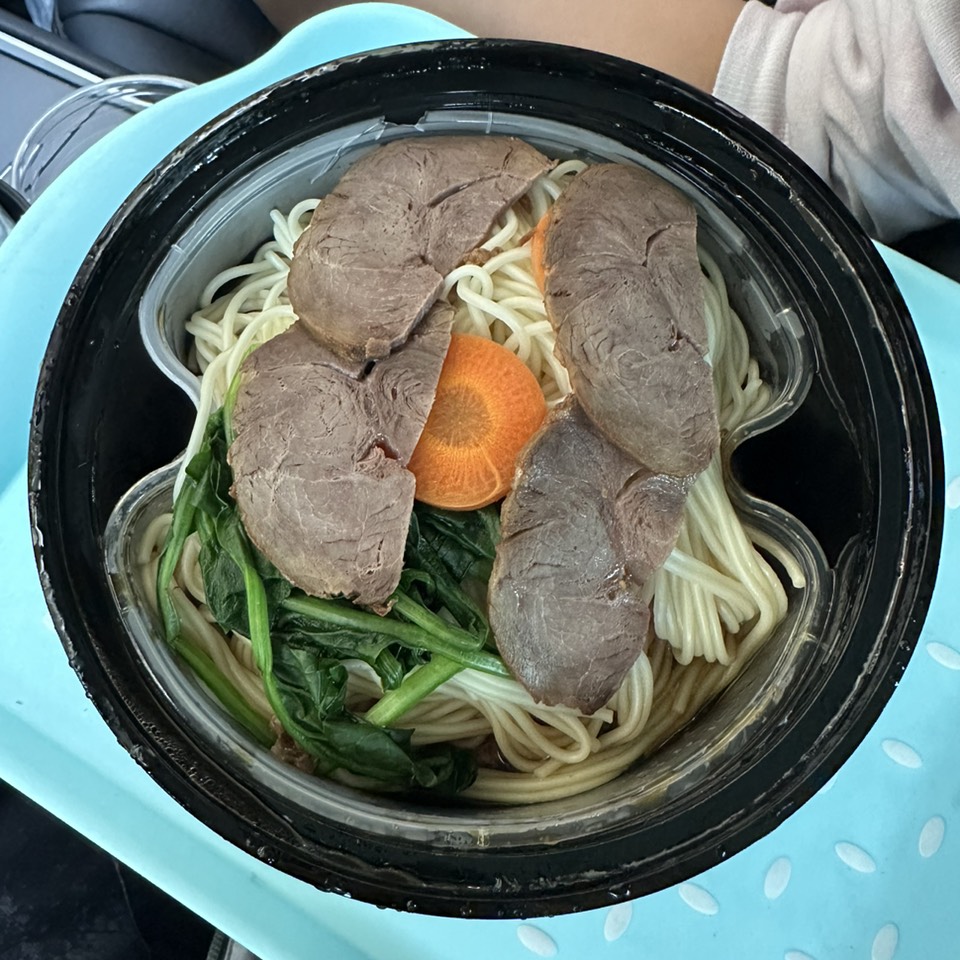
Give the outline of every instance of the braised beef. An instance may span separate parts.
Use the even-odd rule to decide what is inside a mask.
[[[290,301],[301,322],[339,357],[345,368],[356,372],[367,360],[384,357],[406,338],[437,297],[444,276],[485,239],[497,218],[553,163],[521,140],[490,136],[412,137],[388,143],[356,161],[318,207],[296,246],[288,283]]]
[[[234,475],[233,494],[249,537],[288,580],[314,596],[347,596],[362,604],[380,606],[398,585],[416,480],[406,468],[432,404],[442,363],[449,343],[453,309],[445,301],[435,305],[404,346],[376,364],[367,377],[357,380],[341,370],[335,357],[299,323],[260,347],[245,360],[232,420],[236,436],[229,453]]]
[[[487,594],[490,619],[501,654],[515,676],[537,701],[552,705],[562,703],[592,714],[609,700],[646,644],[649,611],[640,591],[647,573],[661,565],[673,547],[683,510],[682,488],[673,481],[654,478],[598,431],[574,399],[570,399],[550,413],[544,425],[522,453],[513,489],[504,502],[501,515],[501,537]],[[642,536],[645,528],[654,532],[652,537]]]
[[[656,474],[695,476],[707,466],[719,443],[716,403],[711,369],[705,360],[706,342],[702,277],[696,250],[696,213],[692,203],[663,179],[641,168],[618,164],[600,164],[581,172],[557,199],[544,241],[545,302],[557,335],[556,352],[569,370],[573,390],[590,418],[614,443]]]
[[[665,474],[654,474],[640,466],[617,496],[615,504],[617,523],[629,575],[638,583],[645,583],[664,563],[676,544],[686,500],[692,481],[687,478],[679,479]]]

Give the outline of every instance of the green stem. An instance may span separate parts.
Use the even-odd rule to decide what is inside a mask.
[[[464,669],[461,664],[442,656],[433,656],[430,661],[408,674],[399,687],[385,694],[363,717],[370,723],[382,727],[392,724],[438,687]]]
[[[302,615],[356,630],[388,636],[407,647],[424,650],[455,661],[460,665],[496,676],[509,678],[513,676],[499,657],[483,650],[464,649],[461,630],[454,628],[439,618],[435,618],[439,627],[435,633],[412,623],[406,623],[343,605],[339,602],[304,596],[291,596],[282,602],[283,608]],[[467,634],[473,642],[474,636]]]
[[[269,702],[282,727],[293,736],[296,729],[277,689],[272,667],[273,655],[270,632],[269,613],[265,589],[262,581],[249,557],[245,556],[233,558],[240,565],[244,580],[251,645],[255,662],[263,679],[265,692]]]
[[[275,739],[266,720],[254,710],[238,690],[220,671],[209,656],[179,636],[173,641],[173,649],[183,659],[237,721],[248,730],[261,745],[269,748]]]
[[[282,602],[282,607],[292,612],[326,622],[364,632],[382,634],[393,638],[403,643],[412,643],[420,638],[422,632],[415,626],[390,619],[352,607],[347,606],[338,601],[328,600],[307,596],[291,595]]]
[[[193,530],[196,507],[192,496],[193,482],[187,478],[174,506],[171,527],[162,551],[157,576],[157,598],[163,624],[166,640],[172,644],[180,633],[180,620],[173,603],[170,587],[187,538]]]
[[[454,642],[468,650],[480,649],[484,643],[483,638],[470,633],[455,625],[447,622],[425,607],[398,591],[391,596],[394,603],[393,609],[406,619],[432,634],[440,636],[448,637]]]

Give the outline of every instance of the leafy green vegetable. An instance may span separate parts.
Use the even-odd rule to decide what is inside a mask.
[[[237,532],[225,529],[231,524],[241,524],[235,509],[224,509],[213,521],[203,513],[198,518],[197,528],[201,543],[199,562],[203,578],[206,601],[218,623],[225,630],[248,635],[250,629],[247,617],[245,584],[242,573],[230,556],[219,547],[225,539],[237,537]],[[272,624],[281,602],[290,594],[291,585],[262,554],[251,545],[250,550],[255,568],[264,585]]]
[[[221,627],[248,635],[269,702],[283,729],[326,770],[341,768],[392,786],[457,791],[472,783],[476,767],[471,753],[444,744],[421,749],[412,745],[410,731],[382,728],[349,713],[344,704],[348,672],[342,661],[357,658],[373,666],[387,691],[400,688],[405,675],[429,657],[430,652],[460,656],[462,663],[497,673],[507,671],[498,657],[479,649],[484,641],[474,633],[441,620],[410,598],[401,598],[431,618],[427,629],[395,617],[380,617],[342,601],[322,601],[299,594],[250,543],[229,492],[232,480],[227,454],[234,383],[224,408],[211,416],[200,451],[189,464],[158,574],[158,595],[168,642],[188,661],[239,722],[250,728],[251,720],[237,692],[182,636],[171,592],[173,574],[187,538],[195,530],[201,542],[200,561],[208,604]],[[408,686],[402,702],[412,705],[409,692],[415,688],[428,692],[422,676],[417,685]],[[451,593],[452,587],[445,581],[441,591]]]
[[[459,582],[472,578],[486,582],[489,578],[500,537],[500,522],[498,509],[492,506],[472,511],[449,511],[418,503],[415,507],[415,513],[422,538],[429,542],[453,577]]]
[[[316,758],[322,770],[342,769],[389,784],[454,792],[466,788],[476,775],[475,760],[469,752],[445,745],[421,749],[411,746],[411,731],[378,728],[347,712],[344,705],[347,671],[342,663],[323,656],[318,650],[270,640],[266,596],[250,557],[242,557],[239,543],[224,546],[241,559],[248,596],[248,612],[254,656],[263,677],[266,694],[284,730],[306,751]]]
[[[380,726],[387,726],[397,721],[425,697],[463,669],[459,663],[440,656],[432,656],[429,662],[410,672],[396,689],[387,692],[364,714],[367,722]]]
[[[403,611],[416,617],[428,626],[404,622],[393,614],[383,617],[359,609],[346,601],[326,600],[295,593],[283,601],[282,608],[328,623],[343,626],[359,633],[376,631],[390,637],[404,645],[447,657],[461,664],[496,676],[511,677],[510,672],[499,657],[476,647],[477,638],[458,627],[447,623],[413,600],[396,591],[392,596],[395,611]]]
[[[321,769],[328,771],[339,768],[386,783],[457,792],[472,784],[477,769],[470,752],[444,746],[417,748],[410,745],[411,731],[382,729],[346,713],[343,701],[347,671],[341,662],[325,658],[314,647],[304,647],[290,641],[276,645],[273,676],[288,719],[284,725],[298,743],[318,760]]]
[[[339,624],[321,620],[294,612],[285,610],[274,628],[274,638],[290,644],[313,649],[334,660],[358,659],[370,665],[380,677],[385,690],[393,689],[399,686],[405,674],[424,659],[420,651],[412,651],[413,655],[408,657],[403,655],[407,650],[394,651],[395,640],[387,635],[373,632],[354,630]]]
[[[214,413],[208,422],[203,446],[187,467],[186,476],[193,486],[193,500],[196,505],[196,528],[201,544],[199,560],[203,576],[206,601],[218,623],[227,631],[237,631],[247,636],[250,631],[246,609],[246,594],[243,574],[234,554],[250,555],[266,591],[271,621],[278,604],[289,595],[291,587],[274,566],[248,543],[230,492],[232,473],[227,463],[227,449],[224,414],[222,409]],[[234,545],[232,552],[221,549],[229,543]]]
[[[499,516],[493,507],[467,512],[446,511],[418,503],[415,507],[407,537],[403,588],[410,594],[415,590],[419,593],[420,602],[435,612],[445,608],[463,629],[476,635],[482,644],[494,647],[492,633],[486,615],[464,588],[465,582],[474,581],[486,587],[499,537]]]

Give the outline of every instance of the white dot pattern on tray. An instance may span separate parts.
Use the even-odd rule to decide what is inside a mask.
[[[877,932],[872,943],[871,960],[893,960],[899,942],[899,932],[897,926],[892,923],[888,923]]]
[[[888,757],[901,766],[911,769],[919,769],[922,765],[922,758],[914,749],[904,742],[893,739],[884,739],[881,745]]]
[[[935,661],[945,667],[952,670],[960,670],[960,652],[944,644],[937,642],[929,642],[926,646],[926,650]]]
[[[920,855],[925,858],[933,857],[939,850],[943,842],[945,831],[945,820],[939,816],[934,816],[927,821],[921,830],[918,843],[918,850]]]
[[[775,900],[783,894],[789,882],[792,871],[791,861],[786,857],[780,857],[769,867],[764,880],[764,895],[771,900]]]
[[[948,509],[955,509],[960,508],[960,476],[954,478],[948,485],[946,489],[946,496],[945,501]]]
[[[633,912],[632,903],[621,903],[610,908],[607,913],[604,924],[603,934],[606,941],[611,942],[618,940],[626,931],[631,921]]]
[[[876,864],[873,858],[863,848],[848,842],[838,842],[835,846],[835,852],[842,862],[855,871],[866,874],[875,872]]]
[[[540,957],[554,957],[557,952],[557,945],[553,938],[540,928],[527,924],[521,924],[517,929],[517,936],[521,944],[532,953]]]
[[[695,911],[708,916],[716,915],[719,910],[719,905],[716,899],[704,888],[692,883],[683,883],[678,888],[678,892],[682,900]]]
[[[810,955],[804,952],[796,950],[788,950],[784,956],[784,960],[815,960]]]

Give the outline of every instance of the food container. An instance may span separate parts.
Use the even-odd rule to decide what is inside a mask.
[[[116,214],[82,266],[56,326],[39,384],[31,446],[31,497],[43,586],[70,659],[113,731],[158,782],[195,815],[251,854],[320,887],[401,909],[465,916],[529,916],[583,909],[650,892],[712,866],[768,831],[825,783],[862,738],[895,686],[919,633],[935,577],[942,509],[942,470],[937,419],[923,358],[899,295],[871,245],[811,172],[764,132],[709,98],[642,67],[582,51],[519,42],[457,41],[394,49],[321,67],[277,84],[227,112],[162,161]],[[386,138],[448,131],[517,134],[552,153],[642,163],[673,181],[699,205],[702,241],[721,264],[776,402],[764,416],[728,439],[725,449],[734,500],[752,524],[790,551],[807,586],[791,589],[788,619],[732,685],[667,747],[610,783],[573,799],[525,807],[485,807],[379,797],[301,775],[248,742],[165,649],[131,570],[131,546],[145,522],[169,505],[169,489],[192,422],[197,382],[184,366],[183,322],[202,285],[220,268],[241,261],[265,236],[266,212],[327,189],[359,152]]]
[[[178,78],[155,75],[129,75],[109,78],[81,87],[52,105],[32,126],[19,146],[11,167],[11,183],[31,202],[78,157],[106,134],[138,112],[181,90],[191,87],[192,83]]]

